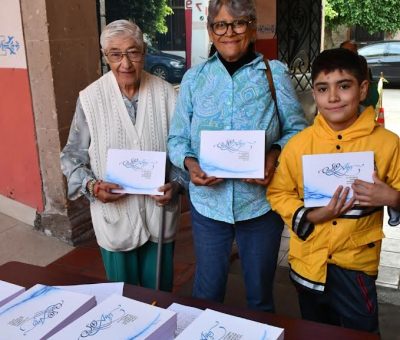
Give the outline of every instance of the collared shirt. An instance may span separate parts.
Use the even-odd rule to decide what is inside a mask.
[[[90,168],[90,161],[88,151],[90,143],[90,136],[89,127],[79,98],[78,97],[76,108],[69,135],[68,141],[61,154],[61,167],[63,172],[67,179],[68,187],[68,198],[73,200],[84,194],[89,200],[93,199],[87,191],[87,182],[96,177]],[[127,98],[124,94],[121,93],[130,118],[133,124],[135,124],[138,101],[138,93],[134,95],[132,99]],[[184,187],[187,185],[187,176],[178,168],[171,166],[169,177],[170,181],[176,181]]]
[[[136,122],[136,115],[138,103],[138,93],[135,94],[131,100],[122,93],[123,100],[126,107],[131,120],[134,125]]]
[[[196,66],[186,72],[181,85],[175,113],[172,120],[168,144],[170,158],[173,164],[184,169],[184,158],[189,157],[199,158],[200,134],[201,130],[266,130],[266,151],[274,143],[283,147],[292,136],[307,126],[302,108],[298,100],[285,66],[280,61],[270,61],[275,86],[282,130],[282,136],[280,136],[279,120],[276,115],[274,103],[271,94],[265,72],[266,67],[262,55],[240,68],[231,77],[216,54],[204,63]],[[265,197],[266,188],[259,185],[249,184],[237,179],[226,179],[221,183],[214,186],[196,186],[190,183],[189,187],[191,201],[198,212],[207,217],[217,220],[232,223],[257,217],[262,215],[270,210],[270,206]]]

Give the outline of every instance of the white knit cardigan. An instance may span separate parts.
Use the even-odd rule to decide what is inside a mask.
[[[165,151],[170,119],[174,108],[176,97],[176,92],[170,84],[143,71],[141,77],[136,122],[135,126],[130,119],[115,77],[111,71],[80,92],[80,99],[89,127],[91,140],[88,152],[92,171],[99,180],[105,177],[107,152],[109,148],[154,151]],[[159,227],[163,220],[163,210],[165,210],[163,242],[171,242],[175,235],[180,209],[178,198],[163,208],[157,206],[151,197],[143,195],[128,195],[114,203],[103,203],[97,200],[91,203],[91,213],[93,225],[98,244],[105,249],[112,251],[126,251],[134,249],[142,245],[149,240],[158,242]]]

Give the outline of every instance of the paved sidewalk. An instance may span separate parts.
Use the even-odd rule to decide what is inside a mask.
[[[0,213],[0,265],[10,261],[17,261],[36,265],[45,266],[63,256],[72,250],[74,248],[54,238],[49,237],[39,233],[30,226],[24,223],[14,219],[6,215]]]
[[[392,227],[387,224],[388,218],[387,214],[385,214],[384,223],[384,231],[386,238],[383,240],[378,278],[377,283],[381,286],[397,289],[397,295],[400,295],[400,291],[398,290],[400,287],[400,226]],[[400,136],[400,89],[384,89],[383,96],[383,106],[385,114],[385,127]],[[382,147],[384,147],[384,141],[382,141]]]

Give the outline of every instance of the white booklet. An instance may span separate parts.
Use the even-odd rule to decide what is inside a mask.
[[[50,338],[54,340],[89,339],[103,340],[136,339],[168,340],[174,338],[174,334],[177,322],[176,313],[171,311],[117,295],[111,295],[110,297],[98,305],[86,314]]]
[[[106,177],[105,178],[106,181],[118,184],[124,188],[121,190],[114,190],[114,192],[121,193],[140,194],[159,195],[163,195],[163,192],[160,192],[156,189],[165,184],[166,158],[166,152],[148,151],[117,149],[109,149],[107,157]]]
[[[215,311],[210,309],[207,309],[202,313],[175,339],[184,340],[222,339],[230,339],[253,340],[257,339],[264,340],[284,340],[284,329],[246,319]]]
[[[47,338],[95,306],[96,302],[94,296],[92,296],[65,291],[54,287],[37,284],[11,301],[0,308],[0,339],[43,339]]]
[[[0,280],[0,307],[8,302],[20,294],[25,291],[25,288],[5,281]]]
[[[209,176],[214,176],[220,178],[264,178],[265,172],[265,150],[266,136],[264,130],[229,130],[209,131],[203,130],[201,134],[199,163],[204,172]]]
[[[349,187],[350,191],[348,195],[348,201],[354,195],[350,185],[357,179],[373,183],[372,175],[374,170],[374,154],[371,150],[366,152],[360,152],[338,153],[326,154],[302,155],[302,161],[304,188],[304,207],[320,207],[328,204],[337,188],[341,185],[344,187]]]
[[[203,311],[202,309],[197,308],[176,303],[172,303],[167,309],[173,311],[177,313],[177,328],[175,332],[175,337],[179,335],[182,331],[194,321]]]
[[[123,294],[124,282],[107,282],[105,283],[98,283],[77,285],[57,286],[55,287],[69,291],[95,296],[97,304],[99,304],[109,297],[110,295],[115,294],[122,296]]]

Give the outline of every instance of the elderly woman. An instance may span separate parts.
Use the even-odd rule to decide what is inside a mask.
[[[117,20],[106,26],[100,38],[103,54],[111,70],[80,93],[67,144],[61,155],[62,169],[68,181],[68,197],[73,200],[83,195],[89,199],[93,226],[101,252],[108,279],[154,288],[156,277],[157,244],[160,240],[158,234],[160,223],[164,222],[164,227],[160,289],[171,290],[173,277],[173,249],[179,211],[179,201],[177,195],[181,188],[179,183],[181,171],[173,167],[166,176],[169,181],[159,189],[164,195],[156,196],[114,194],[111,190],[120,188],[117,184],[103,181],[105,174],[108,148],[153,151],[166,151],[167,133],[176,98],[176,92],[170,84],[143,71],[145,47],[141,30],[134,23],[124,20]]]
[[[266,74],[266,66],[262,55],[254,52],[253,48],[256,35],[256,10],[252,0],[211,0],[209,4],[208,33],[216,51],[207,61],[192,68],[186,73],[182,82],[174,116],[172,120],[168,143],[170,158],[173,164],[189,171],[191,181],[189,186],[196,261],[193,296],[223,302],[225,292],[233,240],[236,238],[245,281],[247,300],[249,308],[274,311],[272,287],[283,226],[280,216],[271,210],[270,204],[266,200],[266,188],[273,175],[275,165],[281,149],[291,137],[306,126],[306,121],[284,65],[276,60],[270,63],[275,85],[280,118],[278,119]],[[222,179],[207,175],[201,168],[198,161],[199,156],[200,134],[201,130],[265,130],[266,146],[265,178],[260,180],[250,179]]]

